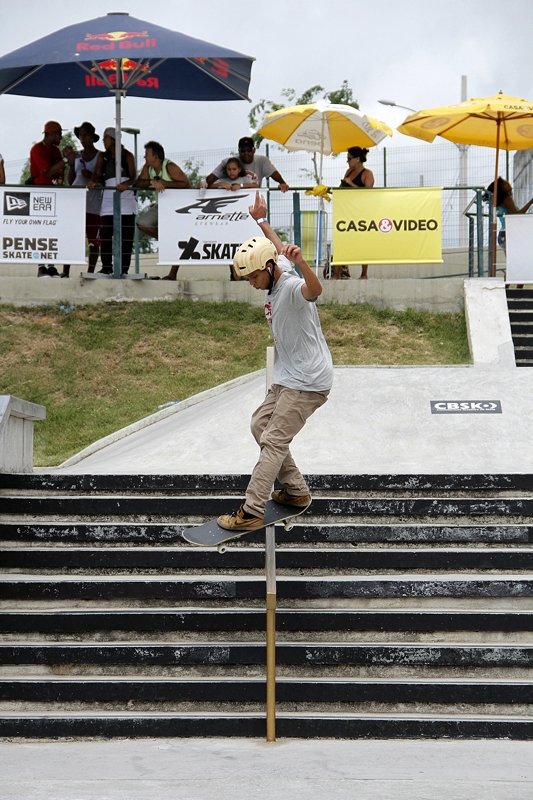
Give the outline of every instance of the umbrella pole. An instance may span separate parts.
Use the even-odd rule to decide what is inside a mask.
[[[492,242],[492,254],[491,277],[495,277],[496,273],[497,253],[497,192],[498,182],[499,160],[500,132],[501,121],[500,116],[500,112],[498,112],[497,127],[496,150],[495,175],[494,182],[491,234]]]
[[[122,78],[121,59],[116,58],[115,108],[115,168],[116,186],[118,187],[121,181],[121,164],[122,160],[121,145],[121,92]],[[113,198],[113,235],[114,239],[113,252],[113,278],[120,278],[122,270],[121,245],[121,195],[116,187]]]

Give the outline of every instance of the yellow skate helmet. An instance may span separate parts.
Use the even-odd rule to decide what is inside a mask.
[[[275,247],[271,241],[265,237],[254,237],[245,241],[238,249],[234,257],[233,268],[236,277],[239,279],[256,271],[266,269],[267,262],[271,260],[277,265],[278,259],[278,253]]]

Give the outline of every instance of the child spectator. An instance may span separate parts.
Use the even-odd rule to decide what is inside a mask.
[[[223,168],[223,177],[209,187],[212,188],[223,188],[228,190],[237,191],[241,189],[259,188],[259,184],[256,182],[248,175],[239,159],[235,157],[230,157]]]

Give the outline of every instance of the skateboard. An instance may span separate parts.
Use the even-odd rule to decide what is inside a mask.
[[[186,528],[182,533],[183,538],[188,542],[195,545],[206,547],[216,547],[220,553],[224,553],[226,549],[225,542],[260,530],[276,523],[283,522],[285,530],[290,531],[293,527],[292,519],[304,513],[309,508],[310,503],[304,507],[297,507],[280,504],[270,499],[266,505],[266,509],[263,526],[252,531],[234,531],[225,529],[219,526],[216,518],[212,519],[205,523],[197,526]]]

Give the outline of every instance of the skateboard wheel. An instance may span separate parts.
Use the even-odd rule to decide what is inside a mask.
[[[287,523],[284,526],[285,531],[290,532],[293,528],[293,523],[289,523],[291,522]]]
[[[227,548],[225,544],[222,544],[217,547],[217,549],[218,553],[223,554],[225,553]]]

